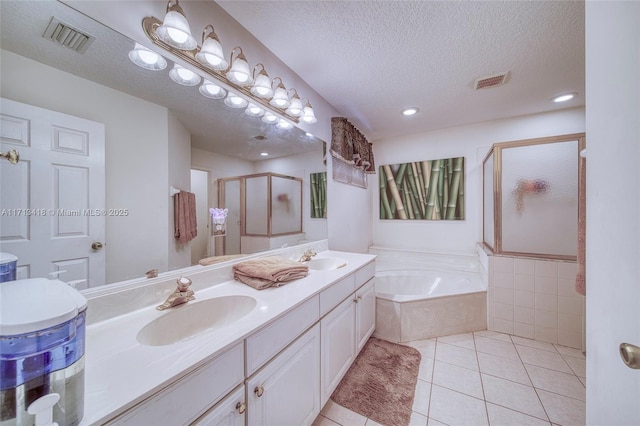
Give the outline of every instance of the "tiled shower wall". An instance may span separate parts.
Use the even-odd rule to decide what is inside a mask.
[[[576,269],[576,262],[529,259],[524,258],[488,255],[482,263],[487,269],[487,327],[491,330],[580,349],[584,349],[584,296],[577,294],[574,288]]]

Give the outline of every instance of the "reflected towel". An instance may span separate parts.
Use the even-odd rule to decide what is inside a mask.
[[[234,279],[238,280],[259,290],[273,286],[279,286],[287,282],[307,276],[308,272],[308,266],[279,256],[271,256],[263,258],[256,259],[240,263],[233,266]]]
[[[190,192],[182,191],[174,195],[174,237],[181,243],[186,243],[194,239],[197,235],[197,228],[196,207],[195,194]]]
[[[203,266],[206,266],[235,259],[248,256],[245,254],[236,254],[232,255],[226,255],[214,256],[201,259],[198,263]]]

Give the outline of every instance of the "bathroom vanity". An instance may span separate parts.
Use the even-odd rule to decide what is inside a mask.
[[[154,286],[155,296],[144,286],[89,297],[89,316],[94,307],[94,321],[87,326],[85,415],[81,424],[230,425],[308,425],[312,423],[375,328],[374,255],[318,250],[317,242],[268,253],[294,258],[306,249],[313,248],[319,251],[310,268],[308,276],[279,287],[258,291],[232,279],[230,261],[214,267],[190,268],[182,272],[192,280],[196,300],[161,312],[155,309],[175,281],[175,276]],[[177,324],[167,322],[172,338],[149,338],[148,325],[165,315],[174,315]],[[155,301],[128,313],[118,313],[119,302],[124,300]],[[178,311],[199,304],[221,313],[210,316],[201,308],[198,314],[180,319]],[[240,314],[231,315],[223,312],[234,312],[218,302],[239,303]],[[191,331],[202,327],[199,321],[213,321],[204,331]],[[109,316],[110,308],[119,314]],[[250,298],[255,304],[245,305]]]

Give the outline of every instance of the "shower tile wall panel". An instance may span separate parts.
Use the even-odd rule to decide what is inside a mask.
[[[582,349],[584,345],[583,329],[584,319],[584,297],[575,292],[574,287],[576,268],[575,262],[527,259],[501,256],[488,256],[487,280],[488,286],[487,301],[488,305],[487,318],[488,329],[531,339]]]

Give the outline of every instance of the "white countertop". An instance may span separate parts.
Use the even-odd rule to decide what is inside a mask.
[[[203,332],[181,342],[164,346],[146,346],[137,342],[136,335],[145,325],[172,310],[157,311],[155,305],[87,326],[86,332],[84,416],[80,424],[85,425],[101,424],[117,416],[211,359],[235,343],[239,342],[265,325],[342,278],[354,272],[374,259],[374,255],[332,251],[328,250],[318,254],[315,258],[338,257],[347,261],[347,265],[339,269],[327,271],[310,270],[307,277],[293,281],[282,286],[258,291],[237,281],[229,281],[196,292],[194,303],[211,298],[232,295],[246,295],[256,299],[257,305],[249,314],[230,325],[219,329]],[[157,300],[158,305],[165,300]]]

